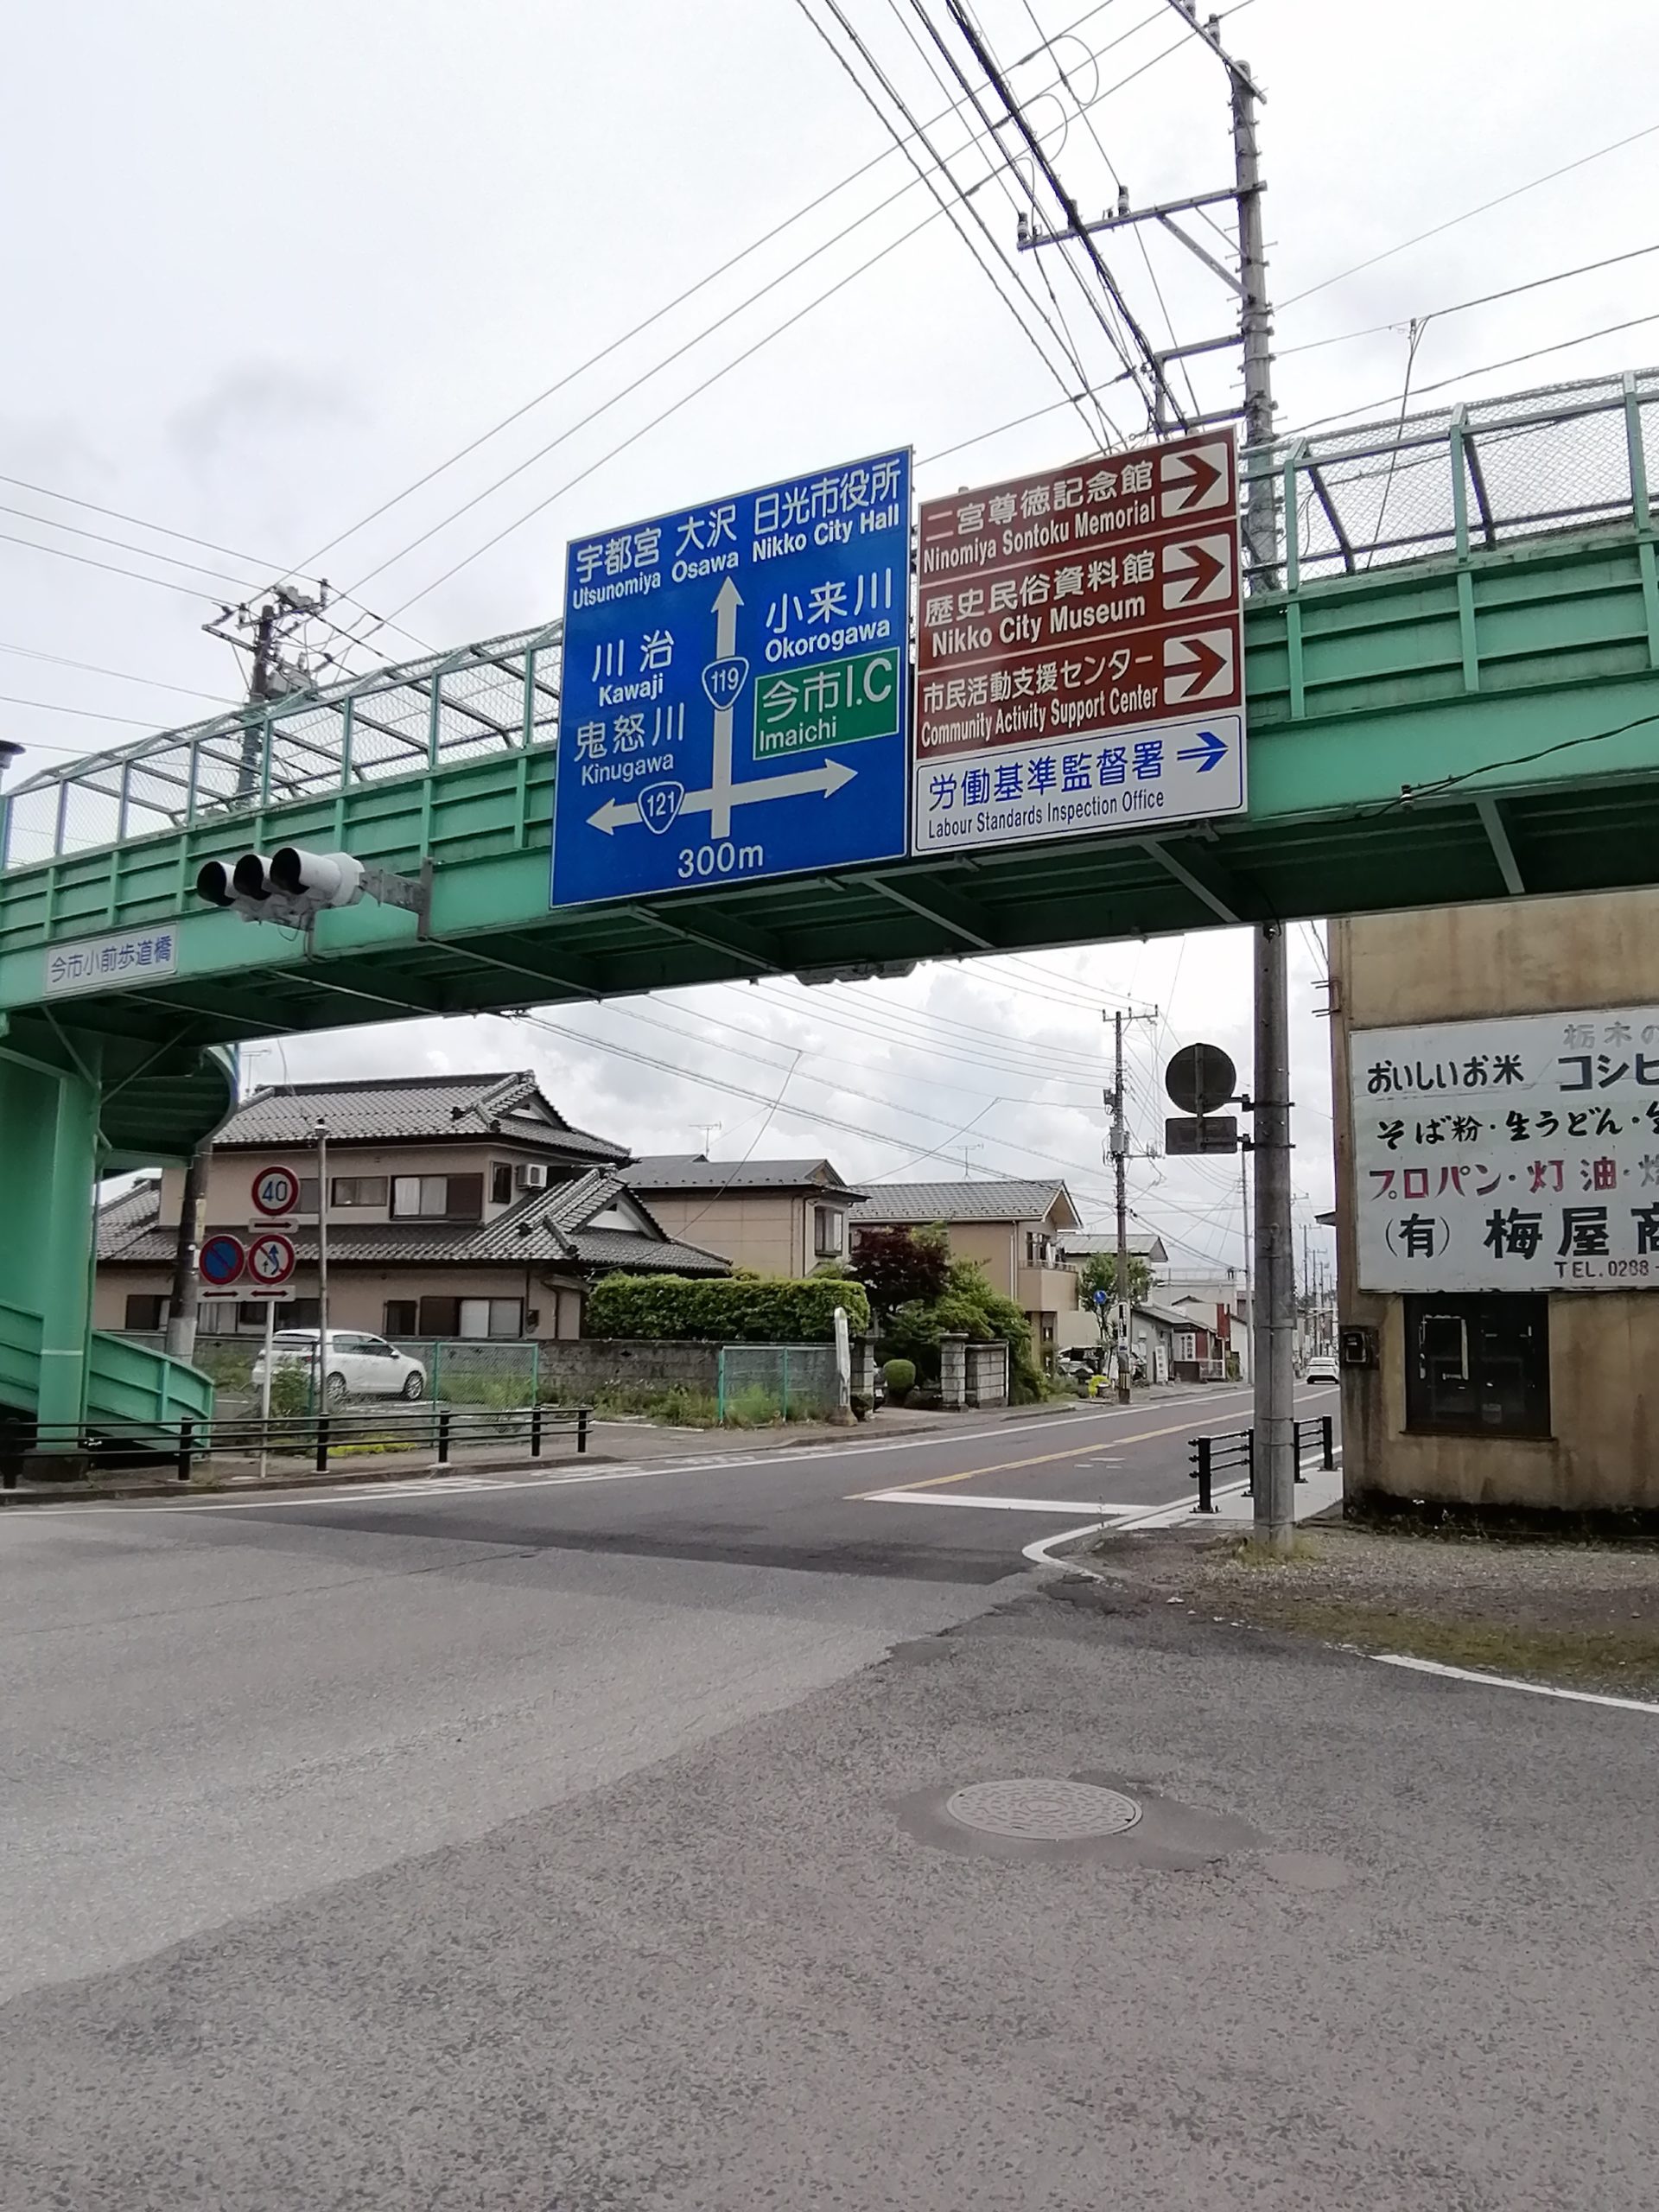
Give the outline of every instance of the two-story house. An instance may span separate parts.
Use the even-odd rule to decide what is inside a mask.
[[[644,1156],[623,1171],[629,1187],[644,1197],[667,1234],[696,1240],[734,1263],[765,1274],[804,1276],[823,1262],[846,1259],[849,1251],[848,1211],[865,1195],[849,1187],[828,1159],[710,1160],[706,1154]]]
[[[206,1207],[205,1230],[245,1236],[256,1219],[251,1188],[257,1170],[285,1166],[299,1179],[295,1293],[278,1317],[284,1325],[316,1325],[321,1198],[317,1135],[327,1133],[327,1220],[330,1325],[395,1337],[572,1337],[581,1334],[583,1295],[594,1279],[616,1270],[718,1276],[729,1271],[723,1255],[671,1237],[624,1178],[628,1148],[569,1125],[524,1072],[286,1086],[257,1092],[229,1121],[213,1143]],[[164,1325],[182,1200],[183,1170],[172,1168],[99,1211],[96,1327],[149,1331]],[[206,1333],[263,1329],[264,1305],[245,1297],[203,1303],[200,1327]]]
[[[858,1231],[867,1226],[945,1227],[952,1256],[976,1260],[982,1265],[994,1290],[1020,1305],[1032,1326],[1033,1352],[1046,1365],[1052,1363],[1060,1317],[1077,1310],[1077,1272],[1060,1255],[1063,1239],[1081,1227],[1080,1217],[1064,1182],[987,1178],[957,1182],[876,1184],[851,1210],[853,1266],[856,1267]]]

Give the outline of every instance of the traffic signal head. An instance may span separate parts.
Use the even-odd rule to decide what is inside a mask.
[[[237,912],[247,919],[277,918],[270,909],[271,890],[264,861],[259,855],[246,852],[229,865],[220,861],[206,861],[197,873],[196,886],[198,895],[212,905]]]
[[[364,894],[365,872],[363,864],[344,852],[320,854],[289,846],[278,849],[269,859],[255,852],[245,852],[230,863],[211,860],[199,868],[196,892],[207,903],[238,912],[243,918],[295,926],[305,926],[322,908],[351,906]]]
[[[269,868],[270,881],[288,899],[302,904],[308,912],[354,904],[363,894],[365,869],[363,864],[344,851],[319,854],[287,845],[272,855]]]

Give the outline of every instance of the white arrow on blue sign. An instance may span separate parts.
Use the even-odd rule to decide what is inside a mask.
[[[766,878],[899,856],[906,850],[910,454],[903,449],[575,540],[569,548],[551,892],[554,906]]]

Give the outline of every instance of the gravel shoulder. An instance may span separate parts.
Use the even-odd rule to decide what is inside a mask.
[[[1300,1634],[1366,1650],[1389,1650],[1557,1685],[1629,1694],[1659,1693],[1659,1547],[1618,1547],[1379,1532],[1334,1521],[1300,1530],[1294,1559],[1266,1562],[1247,1539],[1189,1526],[1091,1540],[1077,1555],[1099,1572],[1158,1593],[1205,1617]]]

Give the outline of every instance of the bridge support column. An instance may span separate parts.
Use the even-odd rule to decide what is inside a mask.
[[[84,1420],[94,1252],[94,1190],[99,1168],[100,1091],[96,1042],[79,1039],[79,1063],[58,1066],[0,1047],[0,1303],[38,1317],[41,1323],[37,1416],[42,1425],[73,1427]],[[70,1440],[52,1439],[47,1448],[66,1449]]]

